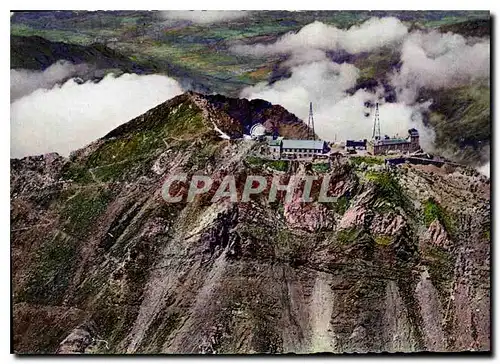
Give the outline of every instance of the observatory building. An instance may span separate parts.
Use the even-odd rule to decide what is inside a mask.
[[[380,129],[379,110],[377,102],[376,106],[372,140],[368,142],[367,147],[368,152],[374,155],[387,154],[391,152],[410,153],[420,150],[419,139],[419,134],[417,130],[413,128],[408,130],[408,138],[391,138],[387,135],[383,138],[381,138]]]
[[[314,129],[314,121],[313,116],[312,103],[310,103],[309,117],[308,122],[308,132],[307,139],[303,139],[299,140],[295,139],[285,139],[281,138],[277,139],[272,139],[268,141],[269,153],[272,159],[284,159],[288,160],[297,159],[310,159],[319,156],[327,156],[330,149],[325,141],[320,140],[316,140],[316,137]]]
[[[266,128],[261,123],[257,123],[252,126],[250,130],[250,134],[253,139],[258,139],[266,135]]]
[[[390,138],[386,136],[382,139],[374,139],[368,143],[368,151],[374,155],[387,154],[392,151],[393,152],[414,152],[420,150],[419,139],[419,135],[416,129],[413,128],[408,130],[408,138]]]
[[[329,149],[325,141],[317,140],[303,140],[281,139],[277,139],[269,141],[269,150],[270,154],[273,159],[306,159],[318,156],[323,156],[327,153]]]

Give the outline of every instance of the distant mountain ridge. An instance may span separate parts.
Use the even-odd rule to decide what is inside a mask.
[[[53,42],[39,36],[30,36],[26,37],[11,35],[11,68],[18,68],[34,70],[43,70],[59,60],[66,60],[75,64],[86,63],[98,69],[119,69],[124,72],[137,73],[153,73],[158,71],[154,66],[141,64],[133,61],[116,51],[102,44],[97,43],[86,46],[61,42]]]

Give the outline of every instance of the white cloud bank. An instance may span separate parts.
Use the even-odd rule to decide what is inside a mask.
[[[410,34],[405,40],[401,52],[401,59],[402,65],[401,70],[393,75],[391,82],[396,88],[400,100],[410,104],[414,101],[420,88],[425,87],[431,89],[447,88],[471,83],[479,79],[489,79],[490,73],[490,45],[489,40],[483,40],[471,44],[461,35],[450,33],[443,34],[435,31],[427,33],[419,31]]]
[[[15,101],[11,105],[11,157],[19,158],[24,156],[56,152],[66,156],[71,152],[101,137],[111,130],[163,102],[183,92],[178,82],[168,77],[159,75],[151,75],[141,76],[133,74],[125,74],[119,77],[110,74],[98,83],[89,82],[79,85],[72,79],[61,85],[57,85],[50,90],[38,89],[30,94]]]
[[[70,77],[85,73],[88,69],[87,65],[83,64],[76,65],[68,61],[61,60],[53,64],[43,71],[39,71],[20,69],[10,69],[10,88],[11,102],[23,96],[27,95],[40,88],[46,89],[50,89],[56,84],[68,79]]]
[[[399,19],[392,17],[384,18],[372,18],[359,25],[353,26],[346,30],[342,29],[316,21],[303,27],[298,33],[289,33],[285,35],[272,44],[240,45],[232,47],[234,52],[250,55],[259,56],[263,56],[275,54],[290,54],[303,53],[307,50],[315,49],[324,51],[331,50],[344,50],[350,53],[356,53],[370,51],[397,42],[403,38],[408,32],[407,28]]]
[[[291,68],[292,74],[290,78],[278,81],[270,85],[263,83],[242,90],[241,96],[250,99],[260,98],[282,106],[302,119],[307,121],[309,108],[309,102],[313,100],[315,125],[315,131],[322,138],[329,140],[362,139],[371,137],[373,121],[373,109],[365,108],[365,103],[380,103],[380,114],[382,119],[381,132],[388,135],[398,135],[406,137],[408,129],[412,127],[418,128],[422,136],[423,144],[431,146],[433,138],[433,133],[424,127],[420,110],[421,105],[415,106],[400,104],[383,103],[383,89],[372,92],[360,89],[351,96],[345,91],[355,86],[360,71],[354,66],[346,63],[340,64],[327,61],[320,61],[297,66]],[[369,112],[369,116],[364,115]]]
[[[224,22],[234,20],[248,16],[248,11],[211,10],[189,10],[185,11],[181,10],[173,10],[171,11],[161,11],[162,15],[165,19],[172,20],[181,20],[188,21],[199,24],[208,24]]]

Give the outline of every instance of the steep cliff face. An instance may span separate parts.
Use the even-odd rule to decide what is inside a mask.
[[[213,106],[215,110],[224,111],[233,119],[239,121],[243,128],[246,134],[250,134],[250,130],[253,125],[257,123],[263,124],[269,132],[277,132],[279,135],[290,138],[306,138],[308,134],[308,127],[299,119],[295,115],[290,113],[280,105],[273,105],[269,102],[259,99],[251,100],[235,98],[230,98],[220,95],[211,95],[203,97]]]
[[[263,353],[457,351],[490,349],[490,301],[489,264],[490,250],[489,181],[470,170],[448,170],[418,166],[407,166],[391,170],[339,158],[326,165],[297,162],[267,162],[250,155],[257,143],[220,139],[219,133],[238,135],[245,127],[232,111],[224,113],[211,99],[197,94],[184,94],[154,108],[65,159],[54,154],[11,161],[11,226],[14,334],[14,350],[18,353]],[[297,194],[289,201],[268,203],[268,188],[248,202],[232,203],[226,200],[215,203],[202,194],[192,202],[166,203],[161,195],[164,178],[175,173],[211,175],[218,184],[226,174],[233,174],[239,187],[248,175],[261,175],[269,182],[275,174],[284,178],[311,175],[321,178],[329,177],[328,191],[334,202],[300,202]],[[312,195],[317,194],[318,186],[313,184]]]

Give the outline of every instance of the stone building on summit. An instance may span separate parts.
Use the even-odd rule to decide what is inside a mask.
[[[387,135],[383,138],[376,138],[370,141],[367,148],[368,152],[374,155],[388,154],[390,152],[399,153],[414,152],[420,150],[419,137],[419,132],[413,128],[408,130],[408,138],[389,138]]]

